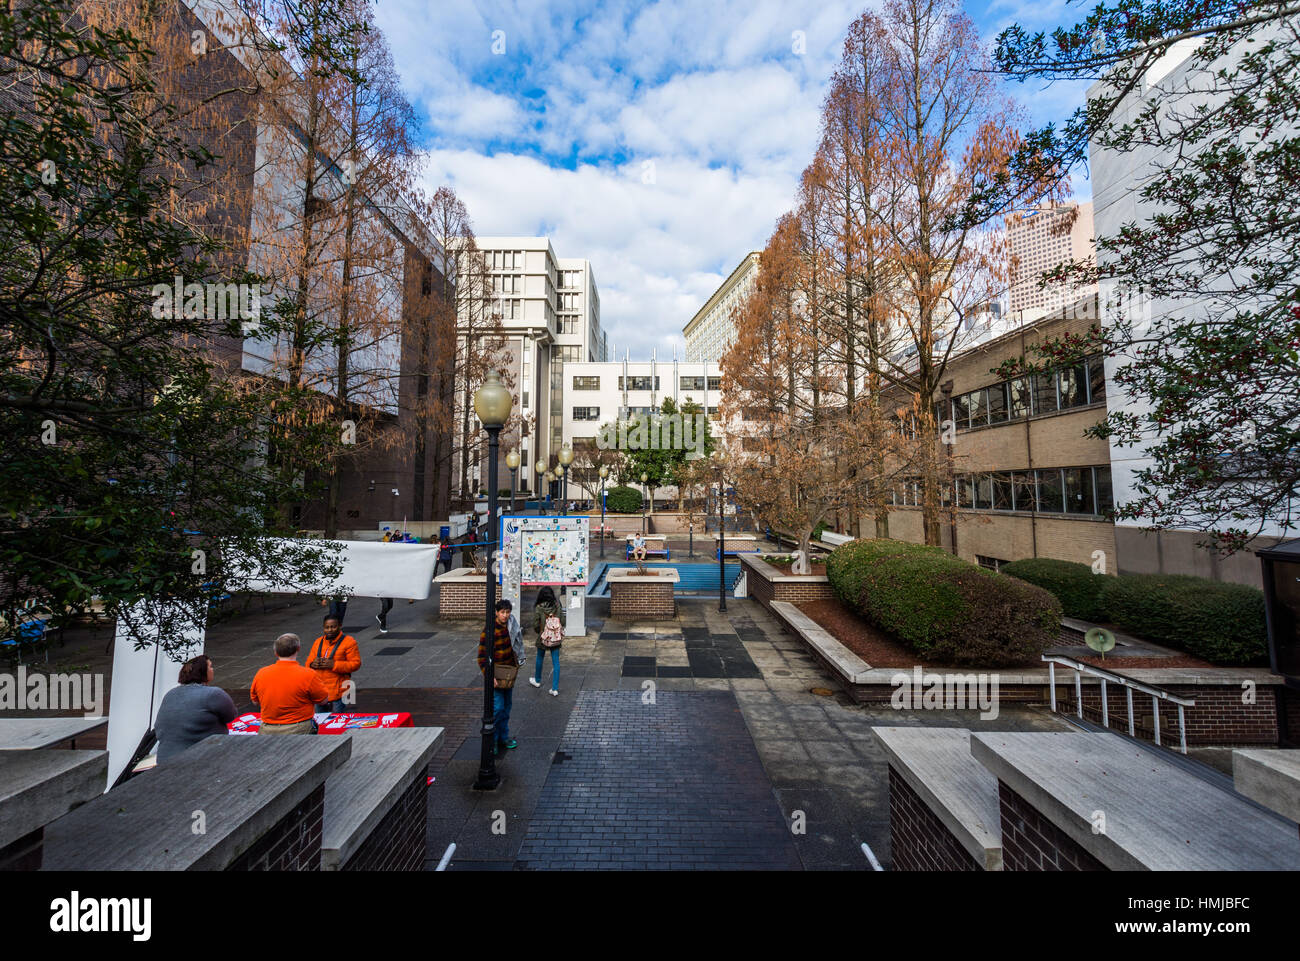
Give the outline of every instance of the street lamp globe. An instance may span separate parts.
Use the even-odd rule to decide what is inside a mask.
[[[535,464],[535,471],[540,479],[546,473],[547,469],[546,464],[544,460],[538,460]]]
[[[609,474],[609,470],[608,466],[602,465],[599,469],[598,474],[602,481],[606,479]]]
[[[520,455],[517,448],[512,448],[506,457],[506,463],[508,468],[513,471],[519,467],[520,461]]]
[[[644,485],[648,480],[648,474],[643,472],[640,476],[640,480]]]
[[[501,428],[509,418],[513,404],[513,398],[510,392],[500,381],[498,373],[493,370],[488,372],[482,385],[474,394],[473,403],[476,414],[485,428]]]
[[[574,453],[569,443],[566,442],[558,453],[557,458],[562,466],[566,467],[571,464],[574,458]]]
[[[565,473],[565,468],[562,463],[557,465],[555,469],[555,474],[557,479],[562,479]]]

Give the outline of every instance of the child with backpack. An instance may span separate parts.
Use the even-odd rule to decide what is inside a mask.
[[[552,670],[552,683],[550,691],[551,696],[558,696],[558,684],[560,673],[559,654],[563,636],[564,613],[557,601],[554,591],[548,586],[542,586],[535,603],[532,622],[534,631],[538,634],[536,645],[537,650],[536,667],[533,675],[529,680],[532,686],[540,688],[545,655],[548,650],[551,654]]]

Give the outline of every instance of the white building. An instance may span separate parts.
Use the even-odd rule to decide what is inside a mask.
[[[604,360],[608,343],[601,325],[599,295],[591,265],[586,259],[557,257],[547,237],[477,237],[487,270],[493,305],[507,334],[503,365],[516,386],[516,402],[533,429],[518,440],[521,462],[517,478],[520,491],[534,491],[536,477],[531,464],[540,457],[552,463],[562,441],[563,370],[568,363]],[[502,458],[515,439],[503,437]],[[499,471],[505,485],[509,476],[502,461]]]
[[[733,312],[753,287],[759,273],[760,251],[753,251],[744,258],[683,329],[686,345],[685,357],[688,362],[718,363],[737,338]]]
[[[1012,214],[1007,220],[1007,236],[1012,266],[1009,300],[1010,314],[1020,322],[1040,319],[1065,305],[1095,292],[1096,286],[1054,283],[1040,289],[1039,280],[1042,274],[1071,261],[1087,261],[1094,257],[1094,225],[1093,204],[1072,202],[1061,206],[1044,205],[1026,212]]]

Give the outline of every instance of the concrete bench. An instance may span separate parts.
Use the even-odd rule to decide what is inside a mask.
[[[1014,837],[1003,831],[1003,859],[1006,870],[1070,869],[1151,870],[1296,870],[1300,865],[1300,838],[1290,824],[1145,748],[1113,733],[1038,733],[971,734],[971,754],[998,779],[1003,816],[1019,826]]]
[[[75,738],[101,727],[107,723],[107,718],[61,717],[45,717],[41,718],[10,718],[0,719],[0,751],[48,748],[68,742],[75,748]]]
[[[770,607],[777,614],[813,649],[814,653],[848,684],[858,683],[858,678],[872,669],[870,665],[840,642],[792,603],[781,601],[772,601]]]
[[[151,772],[141,774],[46,826],[44,868],[48,870],[313,870],[319,867],[325,781],[351,757],[353,741],[350,737],[320,736],[240,737],[211,736]]]
[[[1250,749],[1232,751],[1234,790],[1295,822],[1300,822],[1300,751],[1281,749]]]
[[[83,803],[99,797],[105,789],[107,777],[107,753],[103,751],[83,751],[69,750],[47,751],[22,749],[0,751],[0,870],[28,870],[40,867],[43,857],[44,830],[49,824]]]
[[[854,540],[852,536],[825,530],[819,539],[821,543],[831,548],[839,547]]]
[[[970,754],[970,730],[959,728],[873,727],[872,732],[889,758],[891,847],[895,870],[1002,870],[1002,840],[997,779]]]
[[[425,825],[427,814],[427,767],[442,738],[444,729],[427,727],[383,730],[357,730],[346,736],[352,741],[352,755],[326,782],[321,845],[321,870],[419,870],[425,858]]]

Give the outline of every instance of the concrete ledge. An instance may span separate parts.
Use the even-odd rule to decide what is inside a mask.
[[[1053,733],[972,734],[970,742],[972,756],[1077,845],[1110,870],[1295,870],[1300,867],[1300,839],[1283,821],[1115,734]],[[1094,811],[1104,815],[1105,831],[1094,834]]]
[[[107,752],[76,750],[0,750],[0,849],[43,827],[80,805],[102,795],[107,784]]]
[[[997,779],[971,755],[970,730],[958,728],[872,727],[872,732],[887,755],[891,766],[908,784],[976,862],[986,870],[1002,870],[1002,847]]]
[[[1245,749],[1232,751],[1234,790],[1293,821],[1300,822],[1300,750]]]
[[[453,569],[434,578],[434,583],[443,584],[486,584],[487,574],[476,574],[474,569],[469,567],[461,567]]]
[[[809,646],[813,647],[826,663],[849,684],[863,683],[858,678],[873,673],[870,665],[855,654],[794,605],[788,602],[772,601],[771,609],[794,630]]]
[[[92,718],[74,717],[43,717],[39,718],[10,718],[0,719],[0,750],[20,750],[46,748],[74,738],[107,724],[107,717]]]
[[[1259,686],[1283,686],[1284,679],[1263,669],[1217,668],[1142,668],[1126,669],[1107,664],[1109,669],[1135,680],[1158,686],[1182,685],[1197,686],[1238,686],[1248,679]],[[964,667],[947,669],[929,668],[926,673],[997,673],[1001,685],[1038,685],[1046,688],[1049,682],[1048,669],[1001,670],[986,668]],[[875,667],[858,679],[856,683],[889,685],[896,674],[910,670],[910,666],[890,668]],[[1072,669],[1058,666],[1056,674],[1057,688],[1073,687],[1075,673]],[[1081,679],[1082,686],[1100,686],[1100,678],[1084,673]]]
[[[44,868],[48,870],[223,870],[232,864],[326,781],[351,755],[353,741],[350,737],[325,736],[240,737],[212,736],[193,746],[167,764],[137,777],[46,826]],[[202,811],[207,832],[199,835],[193,832],[194,813]]]
[[[444,729],[439,727],[355,731],[346,736],[352,743],[352,755],[326,782],[322,834],[321,870],[339,870],[368,838],[409,786],[413,777],[421,777],[443,736]]]
[[[795,575],[785,573],[780,569],[763,561],[760,555],[741,553],[738,557],[742,565],[750,567],[760,576],[769,581],[776,583],[806,583],[829,584],[828,576],[824,575]]]
[[[606,581],[612,585],[624,583],[631,584],[675,584],[680,582],[680,574],[676,568],[654,568],[661,573],[641,575],[636,568],[610,568],[606,569]]]

